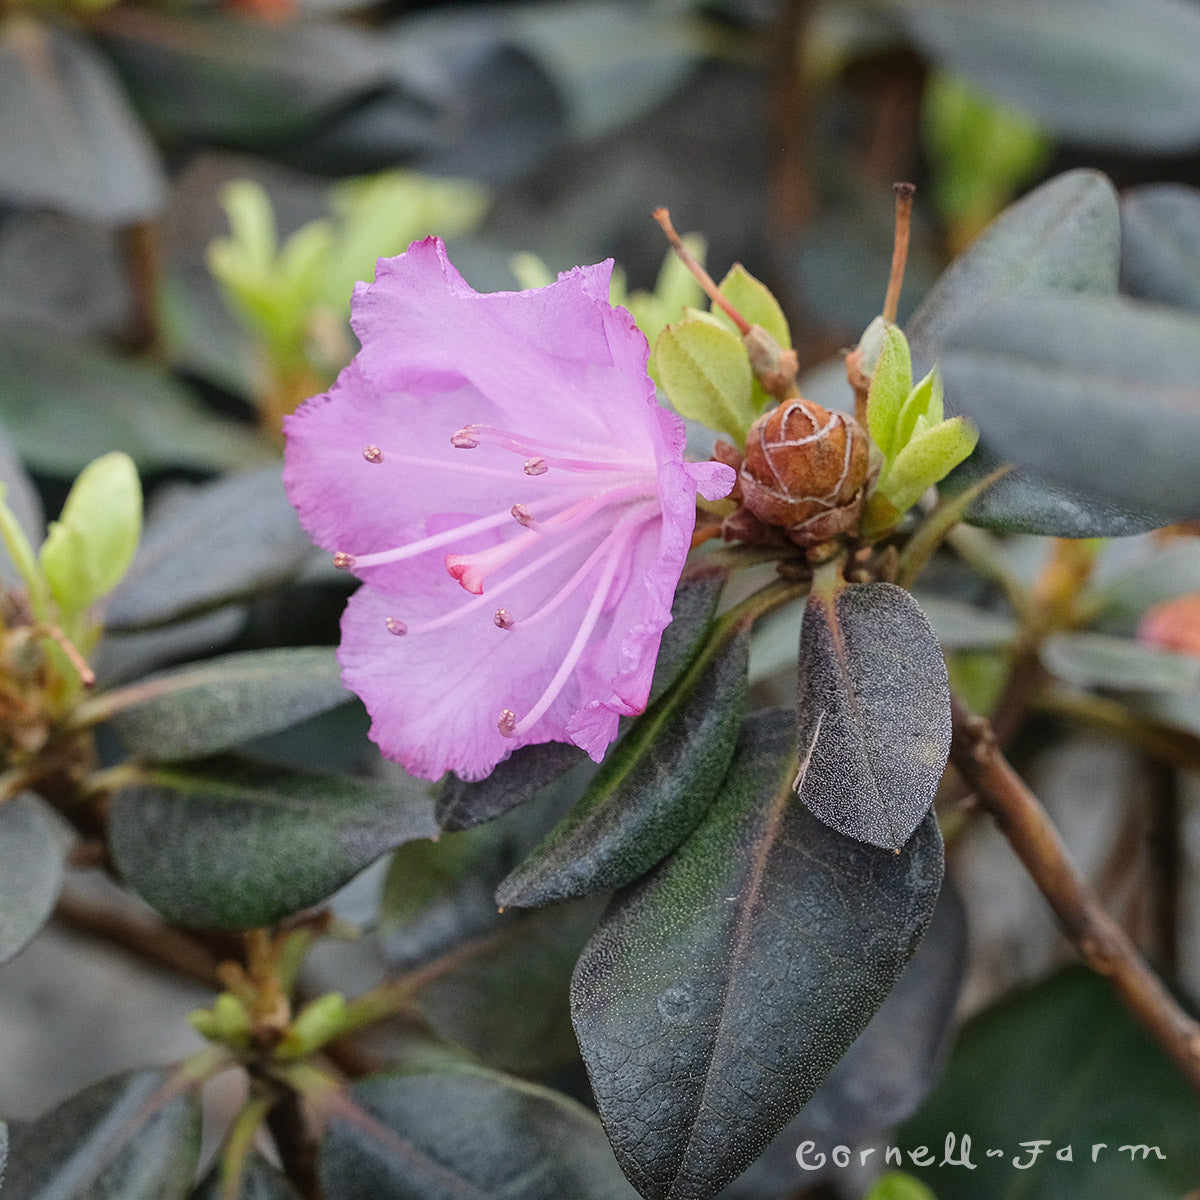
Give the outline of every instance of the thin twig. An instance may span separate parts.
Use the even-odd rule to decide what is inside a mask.
[[[60,896],[54,914],[59,921],[72,928],[113,943],[144,960],[210,987],[221,988],[217,972],[218,958],[196,938],[165,925],[113,907],[98,904],[67,888]]]
[[[1062,929],[1090,968],[1107,977],[1122,1001],[1174,1061],[1196,1092],[1200,1094],[1200,1025],[1183,1012],[1079,874],[1046,811],[1004,757],[987,722],[970,714],[955,698],[951,758],[960,773],[975,790],[980,804],[991,814],[1054,911]]]
[[[895,220],[893,254],[888,285],[882,313],[885,320],[894,323],[897,315],[901,290],[905,274],[911,229],[911,215],[916,188],[912,183],[898,182],[893,185],[895,196]]]
[[[157,221],[140,221],[125,227],[121,232],[121,248],[127,273],[132,301],[131,340],[133,349],[153,354],[160,349],[161,331],[159,327],[157,294],[161,277],[163,252],[161,227]]]
[[[652,216],[662,229],[678,258],[693,275],[711,301],[722,309],[738,329],[743,337],[750,333],[751,325],[725,297],[716,283],[685,245],[674,227],[667,207],[659,207],[654,210]]]
[[[1147,756],[1143,760],[1148,779],[1149,803],[1149,829],[1147,834],[1148,878],[1151,884],[1151,926],[1154,938],[1153,952],[1164,970],[1174,972],[1178,970],[1180,958],[1179,935],[1179,898],[1183,883],[1183,856],[1181,848],[1182,814],[1179,773],[1173,765]]]

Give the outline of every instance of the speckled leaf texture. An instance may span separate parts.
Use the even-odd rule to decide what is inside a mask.
[[[822,822],[847,835],[880,847],[899,850],[929,811],[948,756],[951,734],[950,698],[945,663],[935,635],[912,595],[891,583],[871,583],[814,590],[807,601],[800,641],[797,717],[802,766],[796,782],[800,799]]]
[[[624,1171],[646,1200],[707,1200],[746,1167],[807,1100],[879,1007],[919,942],[933,912],[943,872],[942,839],[931,815],[899,855],[844,837],[812,817],[791,791],[798,762],[792,713],[769,709],[748,719],[720,796],[692,837],[651,875],[617,895],[577,965],[572,984],[572,1014],[602,1120]]]

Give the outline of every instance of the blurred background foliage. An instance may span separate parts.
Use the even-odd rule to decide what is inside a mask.
[[[1195,0],[671,0],[430,4],[349,0],[8,0],[0,14],[0,469],[9,504],[36,547],[79,471],[103,452],[126,451],[139,467],[149,502],[142,546],[107,605],[94,667],[115,700],[96,699],[103,762],[140,755],[156,773],[112,808],[111,851],[137,892],[178,923],[228,930],[277,919],[324,898],[400,842],[409,842],[336,899],[337,919],[378,936],[313,956],[308,991],[445,964],[419,983],[409,1016],[360,1050],[362,1071],[390,1061],[422,1037],[455,1043],[490,1066],[585,1092],[564,998],[571,968],[597,914],[591,900],[518,916],[503,935],[491,893],[576,793],[562,784],[497,822],[425,842],[432,829],[411,786],[368,748],[363,711],[339,691],[329,652],[348,585],[302,535],[277,479],[281,416],[329,383],[355,350],[347,320],[351,286],[415,237],[437,232],[478,290],[529,286],[560,268],[615,256],[617,296],[652,330],[698,298],[672,266],[649,210],[668,203],[679,228],[698,232],[717,275],[739,260],[780,299],[815,398],[844,386],[838,357],[879,311],[891,247],[894,179],[919,185],[902,323],[941,271],[1008,203],[1059,172],[1082,165],[1103,169],[1122,192],[1122,289],[1193,314],[1200,311],[1200,10]],[[1197,994],[1199,957],[1179,848],[1198,843],[1182,772],[1200,766],[1200,680],[1184,651],[1200,620],[1194,606],[1160,614],[1154,646],[1134,638],[1152,608],[1200,592],[1200,551],[1191,527],[1170,536],[1067,551],[1021,536],[999,543],[964,528],[955,560],[934,562],[920,597],[950,657],[954,683],[982,711],[999,700],[1015,652],[1051,679],[1015,750],[1028,763],[1078,725],[1115,734],[1133,757],[1128,791],[1077,817],[1089,863],[1118,903],[1148,821],[1159,855],[1141,863],[1151,896],[1125,913],[1170,975]],[[1181,1197],[1192,1140],[1178,1130],[1189,1102],[1104,995],[1068,972],[983,1014],[965,1036],[915,1133],[931,1141],[969,1107],[1006,1146],[1043,1133],[1023,1097],[1072,1095],[1078,1080],[1117,1108],[1105,1129],[1147,1112],[1179,1149],[1171,1163],[1085,1177],[1089,1196]],[[728,1195],[765,1200],[814,1185],[788,1161],[803,1133],[867,1139],[911,1116],[946,1056],[965,955],[962,908],[952,892],[921,955],[924,982],[907,998],[902,981],[860,1053]],[[997,899],[970,829],[956,854],[979,952],[964,1002],[975,1009],[1055,964],[1051,935]],[[62,830],[24,797],[0,820],[0,953],[14,954],[47,919],[63,885]],[[764,627],[750,659],[758,701],[786,701],[795,657],[795,613]],[[118,690],[148,671],[196,658],[210,663],[203,679],[175,676],[159,709]],[[148,860],[139,837],[149,814],[214,840],[180,842],[180,860]],[[142,1094],[132,1078],[56,1118],[69,1131]],[[116,1065],[100,1057],[67,1064],[22,1116]],[[1062,1040],[1083,1021],[1105,1033],[1103,1062],[1061,1059]],[[86,929],[95,906],[70,882],[59,915]],[[975,1200],[1010,1195],[1011,1174],[967,1179]],[[313,770],[339,773],[339,788],[315,800],[303,782]],[[1063,1196],[1071,1185],[1050,1171],[1025,1195]],[[954,1172],[928,1177],[939,1196],[966,1194]],[[877,1195],[925,1195],[913,1181],[891,1180]],[[1162,484],[1195,500],[1195,471]],[[288,1195],[262,1164],[263,1196]]]

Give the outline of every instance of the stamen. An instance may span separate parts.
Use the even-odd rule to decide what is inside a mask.
[[[578,471],[602,471],[609,472],[629,470],[630,463],[593,457],[593,449],[588,446],[566,445],[515,433],[486,425],[466,424],[450,436],[452,445],[461,448],[473,448],[485,444],[528,456],[524,464],[526,475],[541,475],[550,467],[558,467]]]
[[[394,468],[408,468],[423,473],[438,471],[449,473],[455,478],[460,478],[464,473],[480,477],[511,480],[513,476],[512,467],[501,467],[478,465],[469,461],[464,462],[459,456],[428,457],[420,455],[403,454],[381,447],[384,464]]]
[[[498,608],[495,613],[493,619],[495,625],[499,628],[505,630],[513,629],[515,621],[511,613],[506,608]]]
[[[592,571],[600,559],[614,550],[614,543],[628,541],[632,525],[638,524],[638,515],[636,510],[621,521],[592,552],[567,582],[545,603],[531,615],[522,619],[521,626],[525,628],[540,621],[549,616],[572,594]]]
[[[358,556],[346,554],[335,555],[335,566],[364,568],[398,562],[441,547],[460,539],[504,525],[511,519],[511,511],[502,511],[450,529],[438,534],[388,550]],[[339,562],[339,557],[348,561]]]
[[[335,568],[345,570],[352,569],[356,564],[356,559],[354,555],[340,551],[333,554],[333,564]]]
[[[388,632],[395,636],[402,636],[406,635],[408,631],[408,627],[406,623],[396,618],[390,616],[386,618],[385,624]]]
[[[363,451],[363,456],[366,461],[373,464],[380,464],[383,460],[383,454],[381,448],[374,444],[368,444]]]
[[[515,713],[510,709],[506,709],[501,710],[497,721],[497,725],[500,733],[506,737],[510,737],[515,736],[516,726],[517,723]]]
[[[586,530],[552,543],[552,549],[537,557],[507,578],[494,585],[485,597],[481,595],[430,621],[408,626],[409,636],[415,636],[439,629],[469,615],[474,611],[492,604],[497,598],[539,572],[556,559],[571,551],[580,542],[592,536],[591,531]]]
[[[533,726],[545,713],[556,700],[579,661],[596,625],[608,595],[621,555],[613,553],[606,564],[576,635],[556,673],[539,699],[520,721],[513,723],[510,736],[519,736]],[[506,732],[503,723],[500,732]]]
[[[524,503],[517,503],[512,506],[511,513],[512,517],[520,524],[527,527],[532,527],[535,523],[531,510]]]

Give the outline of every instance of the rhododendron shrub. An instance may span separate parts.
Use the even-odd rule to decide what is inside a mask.
[[[12,1128],[3,1200],[120,1195],[121,1200],[460,1200],[776,1200],[808,1190],[818,1168],[912,1166],[945,1198],[1010,1195],[1015,1147],[1030,1194],[1182,1197],[1196,1186],[1200,1031],[1096,897],[1002,748],[1036,719],[1095,723],[1156,757],[1153,795],[1131,795],[1130,814],[1155,809],[1160,870],[1138,909],[1173,918],[1184,842],[1173,771],[1198,765],[1195,579],[1195,447],[1200,444],[1200,321],[1169,306],[1162,268],[1189,246],[1200,263],[1200,199],[1151,191],[1123,224],[1112,185],[1093,172],[1068,172],[1010,209],[935,286],[903,330],[897,322],[912,185],[897,185],[897,239],[882,311],[836,368],[807,382],[782,305],[740,265],[715,282],[658,210],[678,260],[650,296],[626,293],[606,262],[551,277],[524,261],[528,290],[476,293],[432,237],[380,263],[351,306],[361,349],[286,421],[286,462],[150,495],[144,518],[134,459],[106,454],[82,473],[47,530],[25,476],[0,443],[0,743],[0,962],[17,954],[55,910],[210,985],[216,997],[189,1017],[206,1044],[169,1068],[125,1071]],[[1065,971],[986,1013],[962,1039],[937,1090],[966,961],[963,905],[944,881],[942,826],[958,831],[992,814],[1086,961],[1113,982]],[[264,258],[262,222],[244,222],[234,277],[258,279],[281,305],[330,232],[317,225]],[[62,886],[64,821],[78,834],[69,864],[108,872],[139,904],[105,913]],[[226,1070],[241,1076],[215,1161],[198,1179],[201,1089]],[[1051,537],[1033,573],[996,530]],[[888,1176],[868,1200],[924,1191],[924,1184]],[[1104,876],[1134,854],[1124,818]],[[1126,268],[1160,303],[1115,294]],[[1026,1139],[1057,1128],[1091,1152]],[[346,962],[363,989],[321,984]],[[1104,544],[1175,521],[1174,536]],[[877,1133],[906,1121],[888,1153]]]

